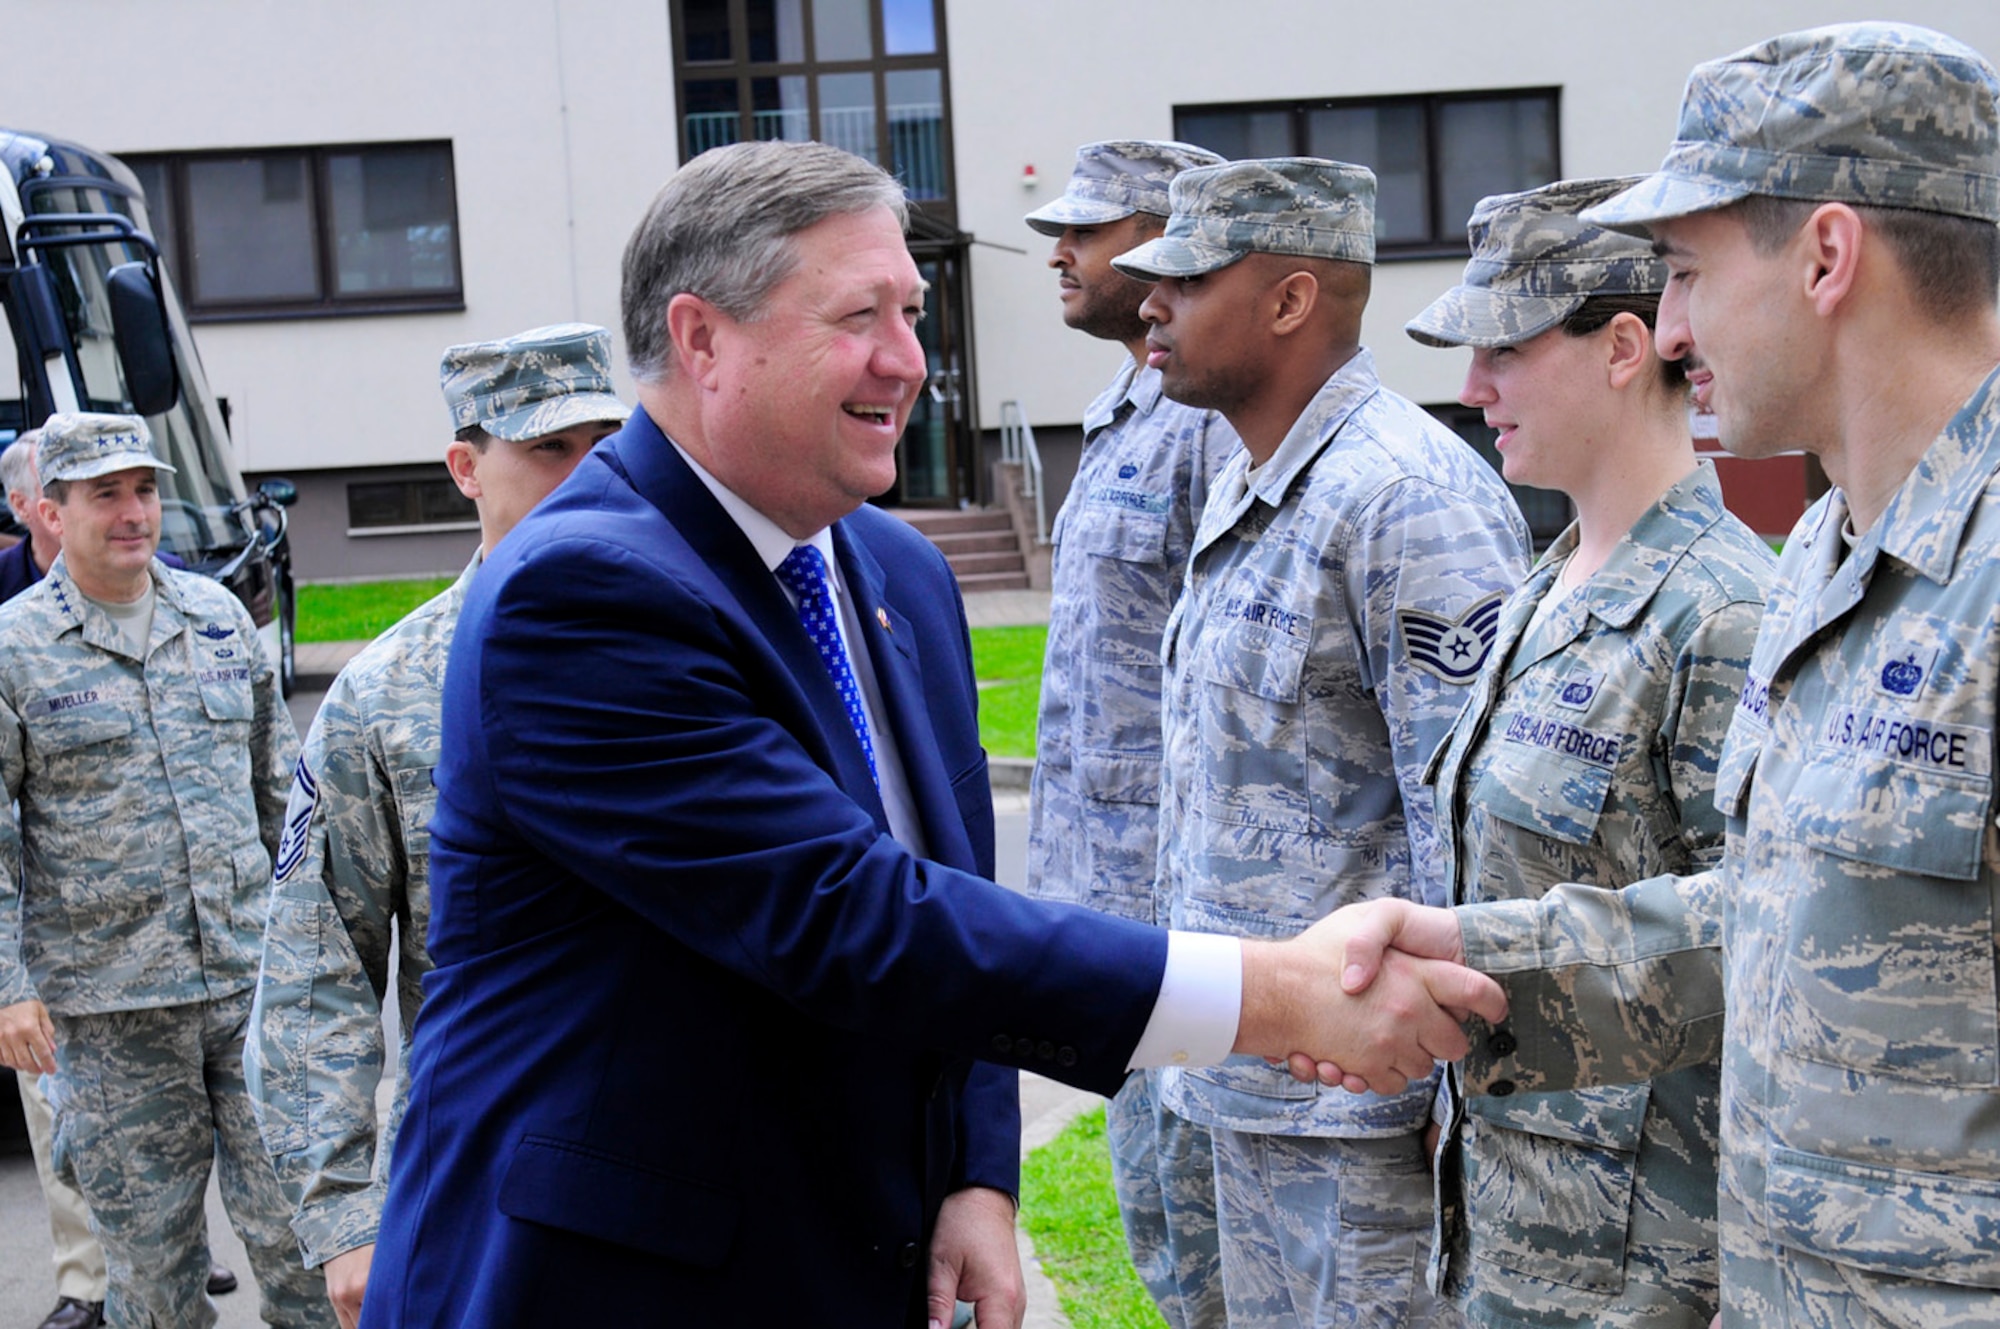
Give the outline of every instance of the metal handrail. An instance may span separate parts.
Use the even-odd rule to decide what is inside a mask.
[[[1018,401],[1008,400],[1000,405],[1002,463],[1021,465],[1024,481],[1024,496],[1032,498],[1034,507],[1037,545],[1049,544],[1045,491],[1042,462],[1031,425],[1027,421]]]

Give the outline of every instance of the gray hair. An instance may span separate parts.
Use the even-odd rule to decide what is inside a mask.
[[[741,322],[759,317],[772,290],[794,272],[797,259],[792,237],[828,218],[886,208],[906,227],[907,205],[901,184],[878,167],[845,151],[818,143],[767,141],[733,144],[703,153],[682,167],[662,187],[624,249],[621,312],[630,370],[640,383],[656,383],[666,378],[672,354],[666,323],[667,306],[678,293],[694,294]]]
[[[35,452],[42,432],[38,429],[22,433],[0,453],[0,483],[11,507],[11,495],[16,492],[25,494],[31,504],[41,493],[35,469]]]

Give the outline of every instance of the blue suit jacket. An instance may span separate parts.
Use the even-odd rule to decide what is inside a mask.
[[[714,1326],[768,1323],[773,1306],[809,1311],[817,1324],[921,1324],[926,1242],[944,1195],[968,1183],[1015,1189],[1019,1146],[1013,1073],[978,1057],[1113,1092],[1151,1010],[1165,961],[1163,932],[1019,897],[990,883],[993,821],[963,609],[943,557],[903,523],[866,507],[835,526],[834,537],[932,857],[918,861],[890,837],[876,789],[827,673],[783,592],[740,531],[642,412],[498,546],[471,586],[448,667],[432,853],[432,972],[414,1042],[412,1089],[365,1307],[368,1326],[549,1324],[582,1314],[607,1323]]]

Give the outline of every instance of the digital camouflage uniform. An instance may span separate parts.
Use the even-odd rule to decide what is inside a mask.
[[[1873,525],[1847,548],[1847,500],[1837,489],[1806,514],[1787,542],[1718,770],[1716,802],[1728,821],[1724,865],[1693,877],[1651,879],[1621,893],[1563,884],[1538,903],[1508,902],[1461,909],[1469,963],[1501,979],[1512,1004],[1502,1043],[1478,1037],[1464,1074],[1473,1088],[1525,1091],[1641,1078],[1722,1051],[1720,1236],[1725,1327],[1891,1325],[1939,1329],[2000,1323],[2000,1038],[1994,974],[2000,867],[1993,782],[2000,650],[2000,385],[1990,376],[1938,436]],[[1587,217],[1632,226],[1705,208],[1749,190],[1916,207],[2000,221],[2000,78],[1968,48],[1917,28],[1856,25],[1787,36],[1695,70],[1683,110],[1681,139],[1661,176]],[[1782,158],[1743,150],[1760,142],[1786,149]]]
[[[1437,818],[1455,902],[1534,898],[1565,880],[1610,886],[1713,865],[1722,856],[1723,824],[1713,798],[1717,762],[1769,586],[1773,557],[1763,542],[1725,509],[1715,473],[1706,463],[1668,489],[1620,539],[1601,568],[1575,592],[1559,580],[1581,537],[1575,526],[1561,536],[1505,608],[1490,661],[1436,763]],[[1631,1329],[1706,1329],[1717,1303],[1716,1201],[1719,1064],[1711,1060],[1646,1082],[1550,1094],[1462,1096],[1447,1070],[1444,1147],[1438,1161],[1439,1224],[1430,1273],[1476,1324],[1502,1326],[1627,1326]],[[1631,177],[1569,181],[1481,200],[1467,225],[1472,257],[1460,282],[1406,325],[1423,344],[1499,348],[1553,335],[1593,297],[1660,293],[1668,272],[1645,240],[1592,226],[1577,214],[1637,182]]]
[[[393,1110],[377,1147],[377,1090],[386,1060],[381,1004],[395,954],[399,1028],[412,1030],[422,1003],[421,978],[432,966],[425,944],[429,921],[428,826],[437,799],[430,775],[438,760],[443,672],[465,590],[478,560],[456,582],[382,634],[342,669],[320,705],[298,761],[275,875],[248,1067],[265,1142],[296,1212],[291,1223],[308,1266],[375,1240],[388,1178],[375,1159],[388,1159],[407,1095],[407,1065],[399,1066]]]
[[[381,1017],[394,953],[400,1028],[407,1043],[422,1005],[421,979],[433,967],[427,950],[429,823],[437,800],[431,772],[438,762],[444,669],[466,590],[481,560],[477,555],[455,584],[386,631],[342,668],[319,708],[295,770],[274,877],[247,1069],[263,1137],[294,1210],[292,1227],[308,1267],[375,1241],[388,1182],[388,1168],[408,1093],[408,1061],[401,1062],[389,1121],[378,1133],[377,1093],[387,1056]],[[453,430],[476,425],[502,443],[524,443],[580,424],[624,420],[629,410],[612,392],[609,333],[592,325],[561,323],[503,339],[448,347],[440,361],[440,383]]]
[[[1166,619],[1182,588],[1189,549],[1212,477],[1239,442],[1221,416],[1164,398],[1158,372],[1129,359],[1085,413],[1080,465],[1053,530],[1051,607],[1031,791],[1027,878],[1029,894],[1153,923],[1160,774],[1160,650]],[[1214,1213],[1214,1177],[1207,1132],[1159,1107],[1156,1071],[1137,1070],[1106,1106],[1116,1192],[1134,1264],[1172,1329],[1202,1329],[1223,1324]],[[1222,160],[1206,150],[1173,143],[1115,141],[1083,145],[1064,195],[1025,218],[1036,231],[1054,236],[1069,226],[1103,224],[1140,211],[1165,218],[1170,180],[1181,169]]]
[[[1491,662],[1444,751],[1437,781],[1438,813],[1455,900],[1533,899],[1561,881],[1617,886],[1666,872],[1691,872],[1720,860],[1723,826],[1714,802],[1715,767],[1754,639],[1773,562],[1768,547],[1725,510],[1715,472],[1705,465],[1662,496],[1574,597],[1559,588],[1559,572],[1577,545],[1574,527],[1559,540],[1504,612]],[[1433,1263],[1449,1257],[1452,1294],[1474,1323],[1505,1326],[1590,1324],[1705,1328],[1716,1308],[1715,1194],[1719,1064],[1708,1062],[1645,1082],[1549,1094],[1480,1095],[1453,1102],[1456,1145],[1439,1163],[1441,1243]],[[1550,620],[1529,633],[1538,604],[1549,594],[1564,599]]]
[[[1495,470],[1421,409],[1383,388],[1364,349],[1332,375],[1261,467],[1239,452],[1215,480],[1195,540],[1187,587],[1166,631],[1159,889],[1175,928],[1266,938],[1288,938],[1343,903],[1389,895],[1441,903],[1445,884],[1421,774],[1490,648],[1501,602],[1526,571],[1527,529]],[[1224,1275],[1231,1326],[1425,1323],[1434,1312],[1421,1277],[1432,1209],[1430,1170],[1420,1147],[1436,1078],[1386,1098],[1302,1085],[1258,1057],[1235,1056],[1219,1067],[1166,1069],[1162,1092],[1168,1108],[1210,1128],[1215,1139]],[[1372,176],[1360,168],[1295,159],[1188,171],[1173,182],[1174,215],[1164,236],[1113,262],[1141,276],[1207,271],[1255,248],[1364,262],[1373,260]]]
[[[241,1075],[242,1048],[295,732],[248,612],[213,580],[151,564],[156,605],[144,660],[135,659],[109,615],[83,598],[60,556],[43,582],[0,608],[0,770],[21,820],[0,819],[0,1006],[39,996],[55,1022],[58,1070],[44,1081],[55,1113],[57,1166],[73,1172],[107,1256],[109,1324],[212,1325],[204,1200],[212,1158],[217,1161],[228,1215],[249,1251],[267,1322],[284,1325],[333,1324],[320,1277],[301,1268],[284,1222],[286,1206],[259,1143]],[[153,464],[141,422],[120,417],[53,417],[44,434],[39,472],[53,481]],[[108,465],[76,467],[75,450],[95,447]]]

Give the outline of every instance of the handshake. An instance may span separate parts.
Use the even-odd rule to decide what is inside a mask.
[[[1494,1024],[1506,1018],[1507,1000],[1497,983],[1463,965],[1463,943],[1453,911],[1386,898],[1347,906],[1285,942],[1244,941],[1242,1011],[1234,1050],[1289,1064],[1293,1077],[1359,1092],[1396,1093],[1430,1074],[1436,1061],[1455,1061],[1470,1050],[1462,1024],[1475,1014]]]

